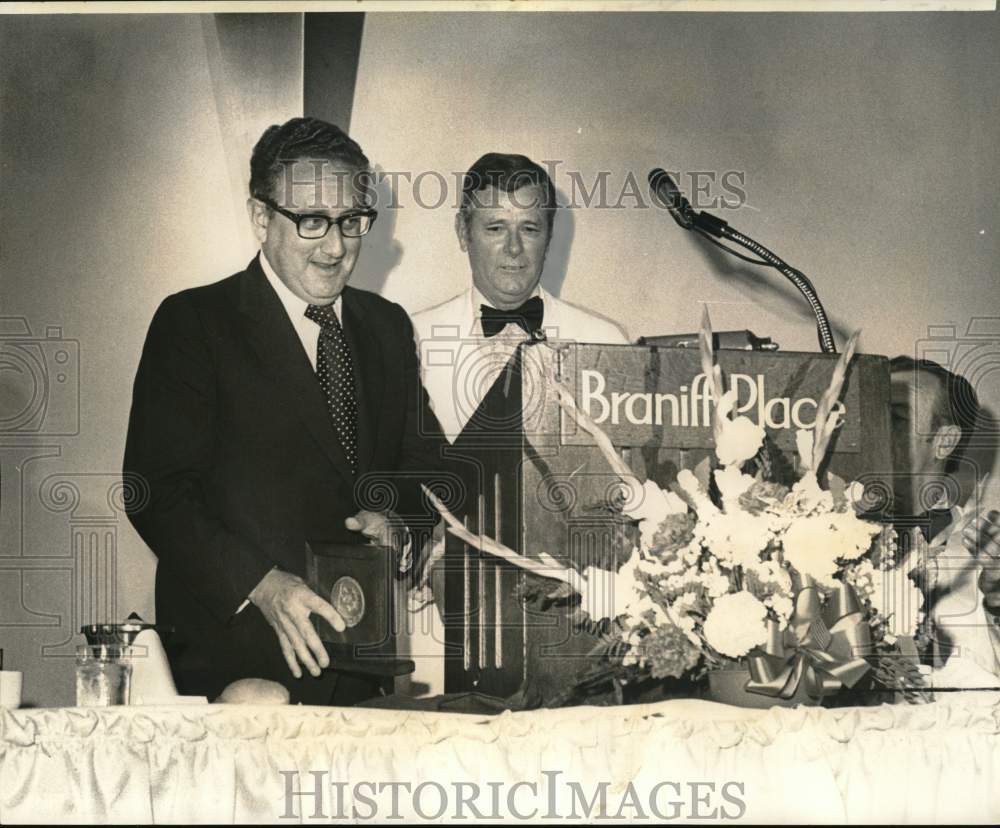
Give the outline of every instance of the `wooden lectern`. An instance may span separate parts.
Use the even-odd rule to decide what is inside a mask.
[[[712,450],[711,401],[697,351],[652,347],[540,342],[520,346],[449,451],[465,489],[456,512],[472,532],[489,535],[525,556],[546,552],[562,562],[572,558],[609,569],[626,558],[632,548],[623,523],[608,506],[618,483],[593,441],[563,414],[547,378],[553,374],[575,394],[577,404],[599,423],[636,473],[666,487],[682,468],[693,468]],[[450,535],[445,557],[446,693],[474,690],[504,698],[526,688],[548,700],[572,684],[580,672],[593,664],[587,655],[598,639],[574,628],[563,608],[528,606],[520,599],[530,578],[521,569],[470,548]],[[778,459],[794,464],[796,429],[809,428],[819,399],[829,383],[837,357],[822,354],[717,351],[727,386],[738,389],[737,410],[764,426]],[[874,511],[885,505],[891,472],[888,359],[863,354],[854,358],[842,395],[844,421],[833,441],[828,467],[846,480],[863,480]]]

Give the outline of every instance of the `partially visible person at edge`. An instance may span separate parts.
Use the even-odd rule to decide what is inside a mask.
[[[1000,514],[973,496],[963,504],[951,493],[959,491],[952,474],[963,458],[981,411],[977,395],[968,380],[930,360],[898,356],[890,362],[893,452],[896,475],[895,507],[898,528],[917,527],[929,543],[927,564],[914,560],[915,576],[925,593],[925,611],[931,624],[935,683],[939,686],[979,686],[1000,684],[1000,576]]]

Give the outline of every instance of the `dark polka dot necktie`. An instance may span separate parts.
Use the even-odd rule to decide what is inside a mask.
[[[358,409],[351,352],[342,327],[332,305],[324,306],[308,305],[305,316],[320,326],[320,334],[318,342],[316,371],[333,425],[353,472],[357,473],[357,431]]]

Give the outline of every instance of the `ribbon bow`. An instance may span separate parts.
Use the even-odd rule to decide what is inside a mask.
[[[860,601],[850,585],[840,584],[825,606],[821,605],[819,590],[813,581],[797,592],[794,611],[785,630],[780,630],[777,621],[768,620],[768,640],[761,649],[747,658],[751,677],[746,686],[747,691],[784,699],[793,698],[802,683],[809,696],[818,698],[839,690],[842,686],[853,687],[872,667],[862,656],[871,652],[870,628],[864,620]]]

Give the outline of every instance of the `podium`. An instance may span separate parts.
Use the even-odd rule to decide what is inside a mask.
[[[464,488],[455,512],[472,532],[490,536],[525,556],[537,557],[543,551],[561,561],[616,570],[633,549],[626,523],[611,507],[619,482],[591,438],[563,413],[548,377],[554,376],[574,393],[577,404],[601,426],[635,473],[666,487],[683,467],[692,469],[712,452],[712,401],[697,351],[639,346],[539,342],[520,345],[448,452]],[[537,597],[526,603],[522,598],[540,585],[535,575],[469,547],[449,534],[445,556],[445,692],[477,691],[503,697],[527,690],[544,703],[573,684],[582,671],[595,665],[590,653],[599,642],[597,635],[577,629],[565,609]],[[727,386],[738,389],[737,411],[764,426],[775,463],[791,471],[796,461],[795,431],[810,427],[818,400],[829,384],[837,357],[823,354],[719,350],[716,355]],[[841,397],[845,419],[833,439],[827,467],[845,479],[863,481],[868,502],[876,513],[890,503],[891,462],[888,358],[861,354],[853,360]]]

